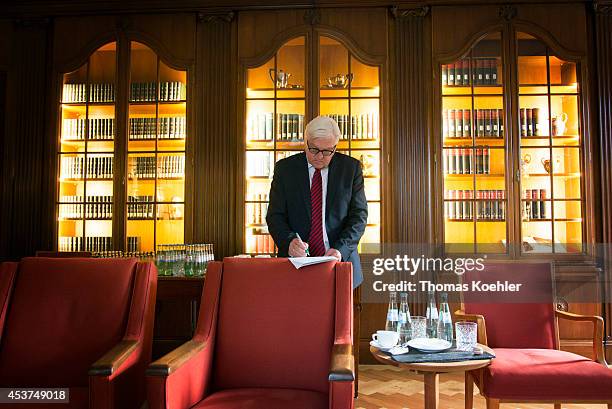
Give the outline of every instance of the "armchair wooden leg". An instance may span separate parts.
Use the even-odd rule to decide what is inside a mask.
[[[472,409],[473,407],[473,399],[474,383],[472,374],[468,371],[469,372],[465,372],[465,409]]]
[[[486,408],[489,409],[499,409],[500,405],[500,399],[486,398]]]
[[[561,403],[555,403],[554,405],[554,409],[561,409]]]

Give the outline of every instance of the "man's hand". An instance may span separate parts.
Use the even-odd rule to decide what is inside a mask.
[[[341,257],[341,253],[337,250],[333,248],[330,248],[325,254],[325,256],[331,256],[337,258],[338,261],[341,261],[342,255]]]
[[[303,241],[298,238],[294,238],[290,243],[288,251],[288,253],[290,257],[306,257],[306,249],[308,248],[308,244],[303,242]]]

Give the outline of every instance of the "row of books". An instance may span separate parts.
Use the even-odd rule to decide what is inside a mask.
[[[153,117],[146,117],[130,118],[130,139],[134,140],[155,139],[157,134],[158,139],[183,139],[186,135],[186,120],[185,116],[178,116],[176,117],[161,117],[157,119]],[[159,129],[157,129],[158,123],[159,125]]]
[[[270,177],[274,166],[273,161],[273,156],[272,152],[262,151],[257,151],[253,152],[248,152],[247,155],[246,172],[247,176],[252,177]]]
[[[482,59],[472,59],[471,72],[472,83],[476,86],[489,85],[498,85],[498,69],[499,61],[496,59]],[[467,86],[471,85],[470,80],[470,63],[468,59],[464,59],[450,64],[442,65],[442,85],[447,86]]]
[[[268,208],[268,203],[249,203],[247,207],[247,224],[266,224],[266,216]]]
[[[302,141],[304,137],[304,115],[291,113],[278,113],[276,116],[276,139],[280,141]],[[251,115],[247,121],[247,127],[246,131],[248,139],[252,141],[272,141],[274,136],[273,121],[274,113],[268,112]]]
[[[59,237],[58,250],[61,251],[79,251],[102,252],[112,251],[113,246],[112,237],[102,236],[95,236],[93,237],[85,237],[85,241],[82,237]],[[127,252],[135,252],[140,251],[141,245],[141,238],[129,236],[127,239]]]
[[[521,137],[541,136],[540,123],[540,108],[520,108]]]
[[[140,156],[131,158],[129,172],[131,178],[166,178],[183,177],[185,170],[185,157],[176,155],[167,155],[157,157],[149,156],[144,157]]]
[[[256,234],[252,243],[252,247],[248,251],[252,253],[265,254],[270,254],[275,252],[275,245],[273,240],[271,236],[266,234]]]
[[[61,177],[69,179],[79,179],[85,177],[89,179],[107,179],[113,177],[113,156],[88,156],[86,162],[84,157],[79,156],[77,157],[61,157]]]
[[[101,196],[97,195],[93,196],[87,196],[86,204],[83,203],[84,196],[78,195],[73,195],[71,196],[62,196],[60,199],[61,202],[59,212],[61,218],[74,219],[79,219],[83,217],[87,219],[112,219],[113,215],[113,196]]]
[[[490,148],[486,147],[466,148],[460,148],[444,149],[443,162],[445,174],[490,174]]]
[[[113,83],[93,83],[89,84],[89,96],[86,92],[88,86],[84,83],[69,83],[63,85],[62,101],[66,103],[83,103],[88,101],[91,102],[115,102],[115,91]]]
[[[503,138],[504,134],[503,109],[478,109],[474,110],[474,121],[472,121],[472,111],[469,109],[449,109],[443,111],[443,136],[449,138],[471,138],[473,134],[477,138]]]
[[[366,113],[350,115],[336,114],[331,114],[327,115],[338,123],[342,140],[348,140],[349,138],[353,140],[371,140],[378,139],[379,135],[379,121],[378,112],[369,112],[371,113]]]
[[[134,220],[143,219],[153,219],[154,211],[154,195],[145,195],[143,196],[129,196],[128,199],[127,210],[128,216],[127,214],[128,219]]]
[[[153,102],[157,100],[157,82],[134,82],[130,84],[130,101],[137,102]],[[170,82],[159,82],[159,101],[182,101],[186,100],[186,89],[185,84],[179,81],[174,81]]]
[[[452,220],[472,220],[474,217],[474,212],[478,220],[489,221],[494,221],[505,220],[506,214],[505,190],[471,190],[446,190],[446,198],[452,200],[445,202],[445,217]]]
[[[115,132],[115,122],[114,118],[95,118],[83,119],[79,118],[75,119],[68,118],[62,120],[62,140],[84,140],[87,133],[88,135],[88,139],[95,140],[113,140]]]
[[[523,198],[526,199],[523,203],[523,220],[532,220],[545,219],[549,218],[546,204],[547,194],[547,189],[525,189]]]

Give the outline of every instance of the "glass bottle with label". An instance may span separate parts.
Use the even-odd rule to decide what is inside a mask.
[[[411,339],[411,317],[408,302],[408,293],[401,293],[400,296],[399,324],[400,346],[407,342]]]
[[[388,331],[398,331],[399,315],[398,311],[397,296],[397,292],[390,292],[390,299],[388,309],[386,322],[385,329]]]
[[[453,339],[453,328],[452,319],[448,302],[448,297],[447,293],[441,293],[440,298],[440,308],[438,324],[437,331],[437,337],[444,340],[448,341],[452,343]]]
[[[436,301],[435,295],[433,291],[428,291],[428,306],[426,312],[426,332],[428,338],[437,338],[438,321],[439,317]]]

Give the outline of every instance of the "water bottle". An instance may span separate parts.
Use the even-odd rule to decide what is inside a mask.
[[[399,317],[397,301],[397,292],[390,292],[390,298],[385,328],[388,331],[398,331],[398,327]]]
[[[399,324],[400,345],[403,345],[411,339],[411,317],[409,309],[408,300],[408,293],[401,293],[400,296]]]
[[[439,319],[438,308],[437,310],[435,295],[433,291],[428,291],[428,306],[426,312],[426,332],[428,338],[437,338],[438,320]]]
[[[448,302],[448,295],[445,293],[441,293],[440,298],[441,299],[440,304],[439,320],[438,321],[437,334],[438,338],[448,341],[452,343],[453,339],[453,326],[452,319]]]

